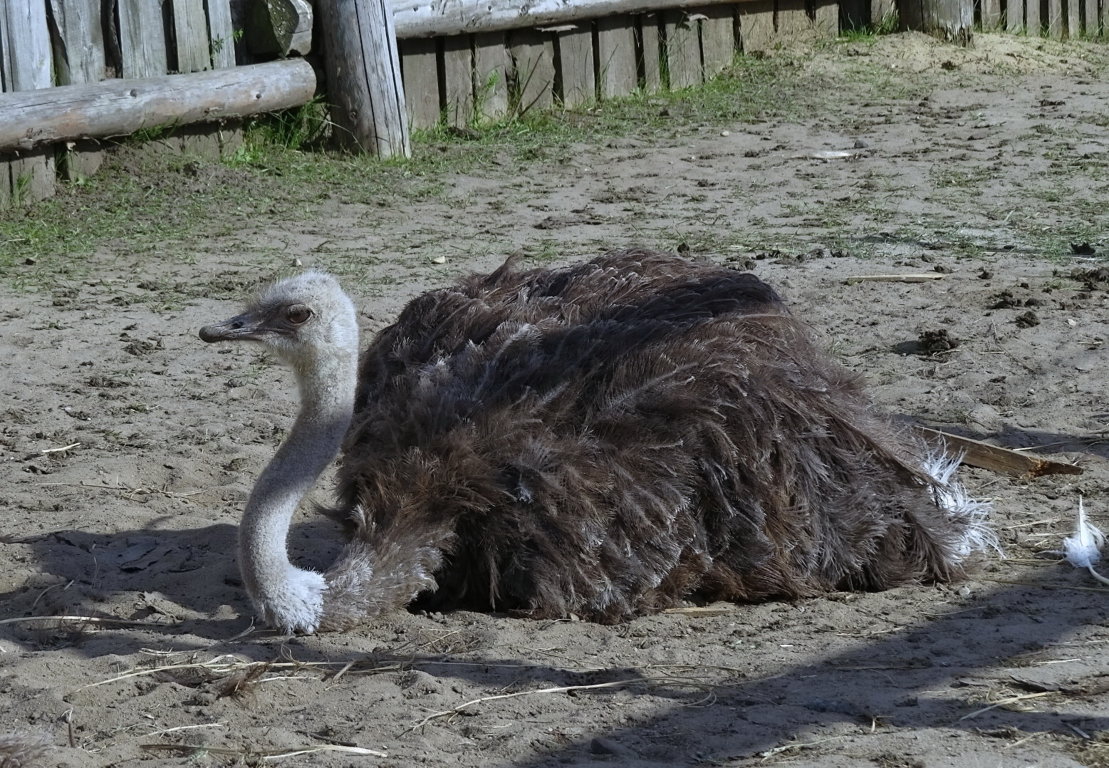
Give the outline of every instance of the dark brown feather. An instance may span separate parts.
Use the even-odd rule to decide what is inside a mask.
[[[856,378],[818,351],[772,289],[752,275],[648,251],[618,251],[569,268],[516,271],[509,266],[415,298],[363,354],[355,414],[340,472],[340,502],[354,531],[353,553],[374,562],[373,612],[406,603],[422,590],[431,605],[509,609],[541,617],[575,615],[611,623],[669,607],[688,597],[737,600],[810,595],[834,589],[880,589],[909,580],[947,579],[957,572],[955,552],[966,531],[933,502],[919,446],[873,414]],[[332,601],[360,601],[354,583]]]

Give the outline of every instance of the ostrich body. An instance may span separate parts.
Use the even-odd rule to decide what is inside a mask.
[[[969,500],[952,477],[957,461],[937,454],[872,413],[857,378],[819,352],[773,290],[752,275],[647,251],[629,249],[566,268],[516,271],[510,265],[416,297],[371,343],[359,362],[355,308],[331,276],[314,272],[277,282],[236,318],[201,329],[203,340],[260,340],[294,369],[302,405],[293,428],[253,488],[240,529],[240,563],[246,587],[262,617],[287,633],[342,629],[418,598],[435,607],[495,608],[543,618],[569,615],[609,623],[664,609],[691,597],[742,601],[808,596],[839,589],[881,589],[909,581],[950,579],[960,573],[966,555],[990,543],[982,505]],[[342,446],[336,516],[351,537],[337,562],[324,575],[292,566],[285,549],[291,515]]]

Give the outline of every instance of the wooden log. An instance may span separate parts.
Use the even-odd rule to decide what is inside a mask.
[[[60,85],[94,83],[104,79],[106,72],[105,48],[101,25],[100,0],[50,0],[49,9],[52,21],[55,73],[56,82]],[[103,153],[95,148],[94,142],[84,142],[79,146],[68,147],[59,153],[58,173],[71,182],[89,178],[98,170],[103,160]]]
[[[698,20],[682,10],[666,11],[663,17],[665,33],[665,59],[667,64],[668,86],[672,89],[680,89],[700,84],[703,80],[703,72],[700,51]]]
[[[1000,0],[982,0],[981,5],[981,23],[984,31],[995,31],[1001,28],[1002,13],[1001,10]],[[1038,2],[1038,0],[1030,0],[1030,2]]]
[[[774,23],[774,0],[755,0],[741,4],[738,8],[742,51],[747,55],[767,51],[771,46],[775,36]]]
[[[509,40],[509,48],[512,64],[515,89],[511,100],[517,115],[522,115],[533,109],[544,109],[554,105],[554,94],[555,66],[553,44],[550,34],[534,30],[521,30],[511,34]]]
[[[508,114],[509,103],[508,80],[509,60],[504,33],[495,32],[474,35],[474,66],[475,112],[483,119],[496,119]]]
[[[12,91],[0,97],[4,101],[21,98],[41,98],[43,90],[50,91],[53,84],[51,44],[45,3],[7,3],[0,7],[0,49],[3,53],[6,87]],[[55,187],[55,164],[52,150],[0,145],[0,150],[19,149],[18,154],[9,161],[9,201],[14,202],[33,202],[53,195]],[[11,111],[0,106],[0,119],[11,117]],[[33,121],[26,123],[27,129],[34,129]]]
[[[600,19],[596,21],[597,43],[596,48],[599,94],[601,99],[622,97],[633,93],[639,86],[636,64],[636,45],[633,18],[625,16],[615,16]]]
[[[337,128],[336,135],[341,145],[384,157],[411,157],[411,150],[397,44],[392,14],[383,0],[319,0],[317,7],[321,17],[331,118]]]
[[[507,0],[387,0],[394,14],[397,36],[401,39],[424,37],[439,37],[480,32],[507,31],[530,27],[545,27],[587,21],[615,15],[637,15],[723,4],[735,4],[737,0],[576,0],[572,3],[565,0],[532,0],[527,3]],[[894,0],[873,0],[890,5]]]
[[[263,64],[138,80],[114,79],[91,85],[60,86],[36,91],[0,94],[0,151],[17,149],[21,151],[45,144],[91,137],[100,138],[128,135],[144,128],[216,121],[300,106],[313,99],[317,86],[317,76],[311,65],[302,59],[290,59]]]
[[[973,35],[974,13],[973,0],[900,0],[900,23],[903,30],[919,31],[961,46],[969,45]],[[1016,0],[1009,5],[1011,14],[1014,7],[1021,7],[1020,0]]]
[[[639,55],[638,64],[643,74],[643,90],[648,93],[656,93],[664,88],[662,61],[663,50],[658,18],[657,14],[646,14],[641,16],[636,29],[638,37],[637,44],[637,50]]]
[[[714,76],[733,64],[736,50],[735,25],[735,15],[734,6],[709,6],[698,10],[699,14],[705,17],[700,21],[701,46],[703,70],[706,79]]]
[[[437,41],[428,39],[414,39],[399,43],[402,56],[404,85],[406,106],[411,127],[415,129],[430,129],[439,124],[442,114],[438,68]]]
[[[168,70],[164,29],[160,5],[149,0],[118,0],[119,34],[121,61],[121,75],[125,78],[157,77],[166,74]]]
[[[250,50],[257,55],[286,57],[292,54],[307,55],[312,48],[313,11],[309,0],[256,0],[252,7],[251,21],[246,30]]]
[[[447,125],[459,127],[468,126],[472,121],[474,114],[474,82],[473,61],[470,35],[460,35],[443,40],[443,68],[445,103],[444,114]]]

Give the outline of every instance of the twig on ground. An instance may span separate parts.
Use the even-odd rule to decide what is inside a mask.
[[[323,752],[336,752],[349,755],[368,756],[385,758],[389,755],[384,752],[365,748],[328,744],[315,745],[289,750],[260,750],[227,748],[202,745],[158,743],[141,745],[142,748],[151,751],[169,751],[187,755],[198,753],[205,753],[243,758],[256,757],[266,762],[271,762],[287,758]]]
[[[959,718],[959,722],[972,718],[989,711],[1001,707],[1031,699],[1040,698],[1059,692],[1057,691],[1042,691],[1038,692],[1013,696],[1000,700],[990,705],[974,711]]]
[[[181,622],[167,623],[157,623],[146,621],[127,620],[109,617],[97,617],[73,615],[47,615],[45,616],[34,616],[0,619],[0,625],[34,622],[41,622],[50,621],[101,624],[112,624],[128,626],[167,627]]]

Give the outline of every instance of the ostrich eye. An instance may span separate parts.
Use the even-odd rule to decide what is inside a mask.
[[[291,307],[287,310],[286,317],[289,322],[293,324],[298,325],[305,323],[312,315],[312,311],[308,307],[301,305],[296,305]]]

